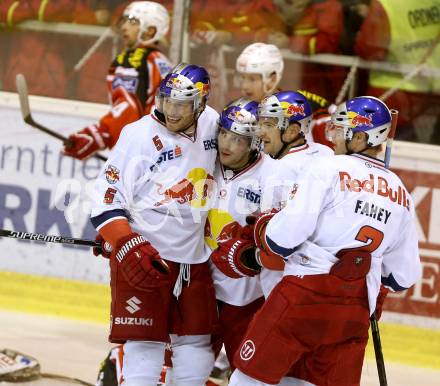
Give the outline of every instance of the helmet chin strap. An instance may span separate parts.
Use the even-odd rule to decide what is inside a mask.
[[[280,159],[279,158],[283,153],[291,144],[295,142],[301,138],[305,138],[305,137],[304,133],[300,131],[294,139],[288,142],[284,141],[283,138],[283,132],[280,131],[280,139],[283,144],[283,145],[279,151],[277,153],[274,158],[276,159]]]
[[[349,149],[349,145],[351,141],[352,140],[346,140],[345,143],[346,143],[346,147],[347,151],[346,155],[356,154],[361,153],[370,148],[372,147],[367,144],[367,145],[364,149],[355,152]]]

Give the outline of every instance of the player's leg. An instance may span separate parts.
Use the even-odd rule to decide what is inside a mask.
[[[244,306],[235,306],[225,303],[224,303],[219,307],[220,327],[220,331],[224,344],[228,360],[232,364],[235,353],[239,347],[243,337],[245,334],[249,324],[255,314],[262,306],[264,302],[264,298],[262,297]]]
[[[166,343],[160,342],[151,342],[129,341],[124,344],[124,361],[122,369],[122,375],[123,379],[122,386],[156,386],[160,377],[162,369]]]
[[[178,336],[172,333],[171,338],[173,355],[172,356],[173,367],[167,371],[167,384],[182,386],[204,386],[214,365],[214,354],[211,345],[211,339],[210,335],[192,335]]]
[[[214,365],[214,355],[211,343],[211,336],[218,328],[218,319],[215,292],[208,263],[192,264],[189,267],[189,278],[182,283],[182,289],[177,300],[173,303],[172,312],[172,330],[171,339],[173,356],[172,360],[173,366],[170,376],[175,385],[182,386],[203,386],[207,380]]]

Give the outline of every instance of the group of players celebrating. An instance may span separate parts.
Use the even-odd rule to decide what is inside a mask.
[[[165,60],[152,49],[146,49],[140,36],[151,27],[141,19],[150,2],[134,2],[125,14],[126,31],[137,27],[135,42],[123,52],[127,60],[120,60],[111,70],[113,109],[105,121],[69,137],[76,146],[64,149],[67,154],[83,159],[108,144],[113,148],[96,184],[91,217],[103,246],[101,253],[109,258],[111,271],[111,316],[110,341],[122,344],[120,354],[122,361],[118,382],[125,386],[156,386],[160,380],[166,349],[171,346],[171,365],[166,375],[166,385],[205,386],[223,344],[233,372],[228,385],[359,385],[371,314],[377,309],[386,289],[397,291],[407,289],[420,278],[421,270],[412,199],[400,179],[385,166],[379,155],[391,129],[392,117],[388,108],[381,100],[367,96],[355,97],[335,107],[332,115],[314,110],[306,92],[278,89],[284,65],[277,47],[257,42],[247,47],[237,59],[237,72],[241,80],[243,97],[228,104],[219,114],[208,105],[210,82],[208,71],[199,65],[181,63],[168,71],[158,85],[153,111],[146,111],[145,83],[127,78],[141,76],[139,71],[129,71],[131,54],[154,55],[153,62],[165,73]],[[311,126],[315,132],[326,126],[326,145],[312,141]],[[132,116],[120,133],[113,128],[122,123],[121,116]],[[112,121],[109,133],[104,123]]]

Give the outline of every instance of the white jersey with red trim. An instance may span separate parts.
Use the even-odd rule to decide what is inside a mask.
[[[195,264],[205,262],[209,257],[209,249],[204,245],[203,232],[208,210],[208,197],[213,186],[213,178],[216,155],[216,136],[218,115],[211,107],[207,107],[198,119],[197,129],[194,137],[171,132],[151,114],[125,127],[103,170],[97,180],[93,199],[92,222],[97,230],[106,224],[116,219],[126,217],[130,219],[132,228],[144,236],[159,252],[162,258],[175,262]]]
[[[300,175],[302,170],[316,157],[331,157],[335,154],[331,149],[324,145],[306,142],[305,144],[294,147],[282,158],[276,161],[275,166],[272,171],[271,176],[267,181],[264,187],[263,202],[262,210],[269,210],[272,208],[280,209],[284,207],[290,195],[294,194],[297,187],[296,182]],[[271,270],[264,268],[260,274],[260,280],[264,295],[267,298],[274,287],[282,278],[283,272]]]
[[[340,250],[361,248],[371,253],[372,257],[371,267],[367,276],[368,292],[371,313],[375,310],[375,305],[381,282],[393,291],[409,288],[421,277],[421,264],[419,258],[417,232],[415,227],[413,202],[402,182],[392,171],[386,169],[380,161],[366,156],[356,155],[342,155],[324,159],[320,158],[314,159],[298,179],[296,193],[289,198],[286,207],[272,218],[266,229],[266,241],[274,251],[288,258],[284,274],[299,276],[329,273],[333,264],[338,261],[336,255]]]
[[[246,225],[246,217],[251,214],[256,214],[260,213],[261,193],[261,186],[273,170],[275,161],[265,154],[259,154],[258,159],[240,172],[234,175],[231,170],[226,170],[217,162],[215,177],[217,189],[217,196],[210,209],[205,228],[205,241],[213,251],[218,246],[218,242],[227,240],[237,235],[240,226]],[[244,306],[263,296],[258,276],[235,279],[226,276],[211,263],[212,274],[216,291],[217,299],[235,306]]]
[[[303,168],[315,157],[324,157],[333,156],[334,152],[327,146],[316,143],[307,143],[297,146],[291,148],[287,154],[277,161],[271,175],[268,179],[264,189],[263,204],[264,211],[272,208],[281,209],[286,203],[289,195],[295,187],[295,181]]]

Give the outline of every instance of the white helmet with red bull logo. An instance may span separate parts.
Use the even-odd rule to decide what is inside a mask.
[[[284,62],[280,50],[275,45],[258,42],[246,47],[238,57],[236,63],[236,71],[242,73],[261,74],[263,83],[264,90],[266,94],[273,92],[279,83],[281,79],[284,67]],[[274,85],[271,89],[268,89],[268,85],[270,78],[270,76],[275,73],[276,75],[276,81]]]
[[[138,38],[138,43],[146,45],[159,40],[167,34],[169,29],[170,19],[167,9],[162,5],[158,3],[149,1],[134,1],[126,7],[123,13],[123,19],[134,19],[138,21],[140,25],[140,28]],[[145,40],[142,39],[142,35],[149,27],[156,27],[156,34],[151,39]]]
[[[379,145],[387,140],[388,134],[391,128],[391,115],[390,111],[384,102],[375,97],[369,96],[361,96],[349,100],[339,105],[336,110],[332,115],[331,122],[336,127],[343,127],[345,140],[349,141],[353,138],[353,134],[357,132],[366,132],[368,136],[367,144],[371,147]]]
[[[308,132],[312,117],[312,109],[308,100],[303,94],[293,91],[280,91],[263,99],[259,106],[258,115],[259,118],[268,117],[273,117],[278,119],[278,128],[282,131],[287,129],[291,123],[296,122],[300,125],[300,133],[304,134]]]

